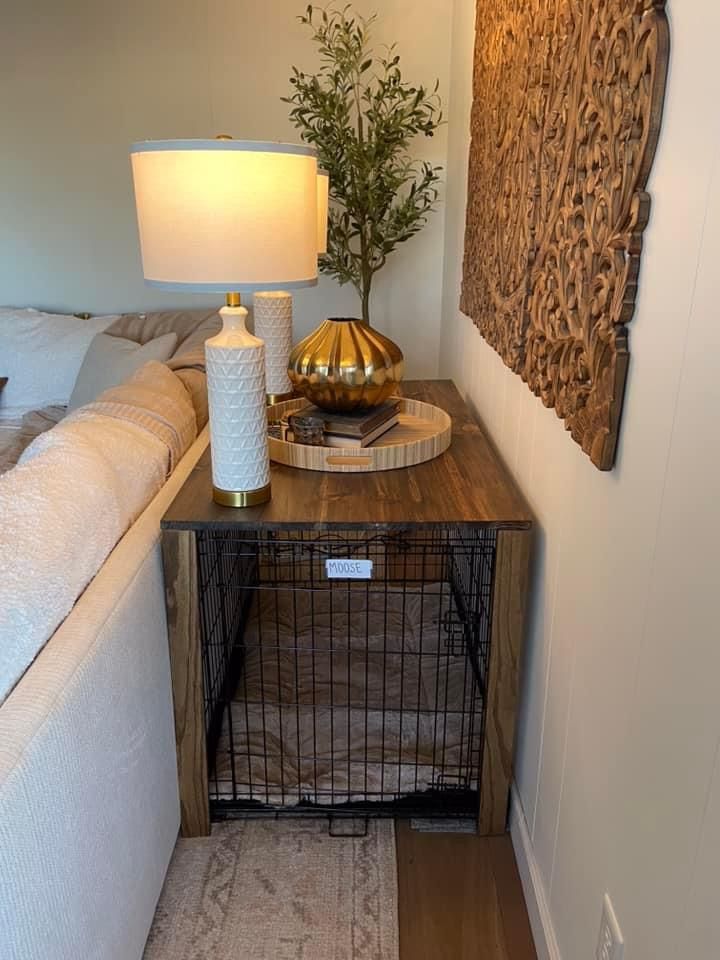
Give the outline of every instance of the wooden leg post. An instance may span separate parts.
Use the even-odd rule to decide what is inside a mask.
[[[177,752],[177,762],[181,812],[181,833],[185,838],[210,835],[209,801],[204,711],[204,698],[199,607],[196,539],[194,531],[165,530],[162,535],[162,550],[164,567]]]
[[[493,607],[490,668],[486,693],[487,701],[479,821],[480,835],[491,835],[505,832],[507,824],[508,800],[512,774],[519,678],[519,666],[523,644],[528,583],[531,533],[526,530],[506,530],[498,532]]]

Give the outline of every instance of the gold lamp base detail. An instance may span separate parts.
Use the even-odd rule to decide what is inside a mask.
[[[243,508],[260,505],[271,500],[271,484],[269,483],[263,487],[249,491],[226,491],[213,486],[213,498],[216,503],[223,506],[237,508]]]
[[[289,392],[279,394],[267,393],[267,403],[269,407],[279,403],[295,398],[295,394],[292,390]]]

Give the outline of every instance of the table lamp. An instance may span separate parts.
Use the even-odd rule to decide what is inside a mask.
[[[317,284],[317,152],[309,146],[221,139],[150,141],[132,145],[131,156],[144,278],[150,286],[168,290],[204,293],[226,293],[226,306],[221,309],[223,331],[206,342],[206,353],[214,501],[226,506],[253,506],[271,498],[267,434],[265,369],[265,344],[246,330],[247,311],[241,305],[240,292],[286,290]]]
[[[254,294],[254,324],[255,334],[264,340],[266,348],[266,378],[267,402],[271,405],[293,397],[293,387],[288,374],[288,362],[292,347],[293,304],[292,295],[287,291],[263,291]],[[327,239],[329,192],[329,174],[323,170],[318,170],[317,179],[317,255],[321,256],[327,252]]]
[[[317,175],[317,252],[319,257],[327,253],[327,239],[329,208],[329,175],[327,171],[319,169]]]

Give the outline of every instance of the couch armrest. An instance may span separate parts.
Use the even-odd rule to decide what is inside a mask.
[[[21,960],[45,956],[58,960],[130,960],[140,958],[178,830],[179,819],[172,706],[159,532],[161,517],[206,446],[208,433],[203,432],[160,492],[118,544],[72,610],[0,709],[0,874],[3,878],[3,895],[0,899],[0,937],[4,957]]]

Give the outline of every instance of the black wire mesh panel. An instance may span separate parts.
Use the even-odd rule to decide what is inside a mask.
[[[206,722],[212,816],[277,813],[332,812],[384,815],[474,816],[477,811],[484,725],[485,685],[489,659],[492,590],[496,537],[491,529],[461,528],[373,535],[351,530],[320,535],[313,531],[246,533],[204,530],[198,537]]]

